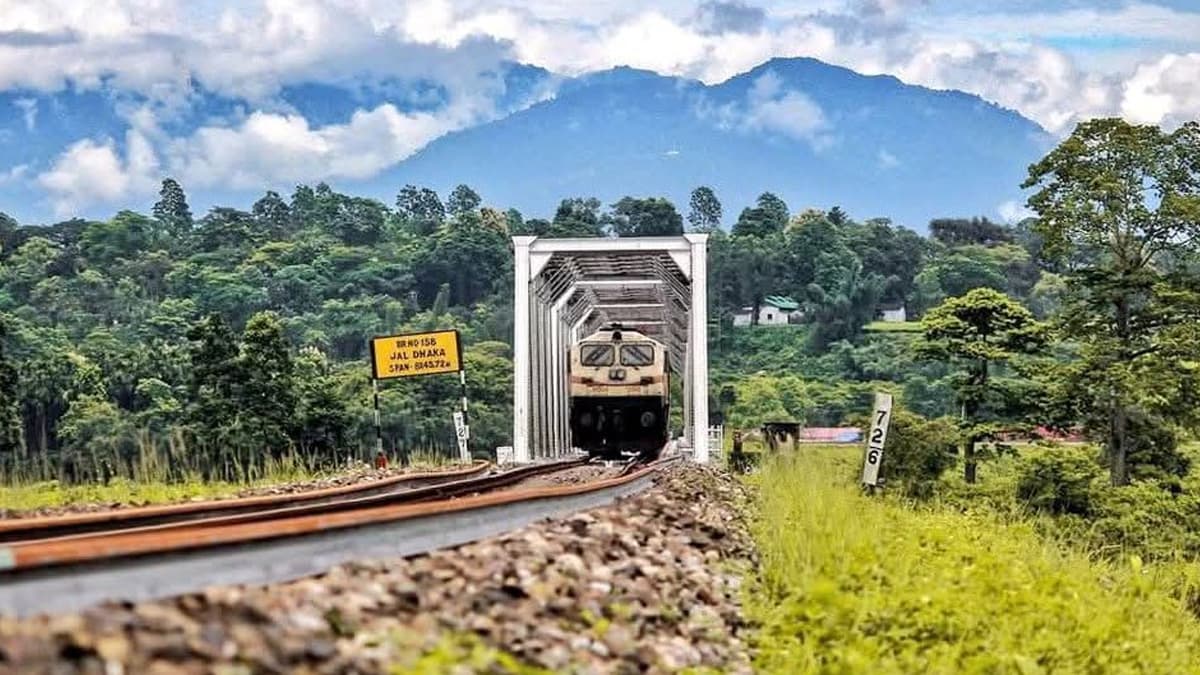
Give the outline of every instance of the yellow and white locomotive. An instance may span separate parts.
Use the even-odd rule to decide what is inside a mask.
[[[623,329],[618,323],[581,339],[570,348],[569,369],[570,426],[573,444],[593,457],[616,459],[633,454],[649,459],[656,458],[668,439],[669,395],[667,357],[664,345],[636,331]]]

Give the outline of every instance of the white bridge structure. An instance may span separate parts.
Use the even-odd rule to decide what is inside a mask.
[[[532,236],[514,236],[515,259],[514,334],[514,403],[513,456],[516,463],[565,454],[571,450],[567,385],[568,349],[573,342],[615,321],[667,344],[671,372],[683,382],[683,433],[697,462],[709,461],[707,327],[707,234],[686,234],[679,236],[630,238],[579,238],[545,239]]]

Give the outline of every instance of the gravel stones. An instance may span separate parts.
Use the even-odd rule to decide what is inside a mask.
[[[0,673],[370,673],[423,668],[423,672],[524,672],[525,665],[560,673],[669,673],[688,668],[705,668],[723,672],[750,672],[745,625],[739,606],[740,576],[755,563],[755,553],[739,509],[747,499],[741,484],[715,469],[689,464],[670,468],[652,489],[612,505],[559,520],[538,523],[503,536],[405,560],[370,561],[339,566],[321,576],[265,587],[216,588],[167,600],[133,605],[112,604],[79,614],[18,621],[0,618]]]

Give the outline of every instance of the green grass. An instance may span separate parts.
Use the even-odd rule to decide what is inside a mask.
[[[115,478],[107,484],[64,485],[55,480],[9,486],[0,486],[0,509],[16,511],[89,504],[104,505],[135,505],[156,504],[233,496],[243,489],[304,480],[312,476],[272,476],[246,484],[222,482],[204,482],[198,479],[169,483],[153,481],[137,481],[126,478]]]
[[[107,483],[66,484],[56,480],[38,481],[24,479],[18,476],[4,476],[0,483],[0,511],[24,511],[48,508],[85,505],[114,506],[145,505],[231,497],[247,489],[283,484],[305,482],[335,475],[340,471],[315,469],[299,461],[268,461],[261,474],[246,482],[205,481],[196,474],[180,481],[169,481],[153,471],[133,476],[116,476]],[[414,452],[409,459],[410,469],[430,471],[448,467],[458,462],[433,452]],[[392,457],[392,466],[396,466],[397,458]]]
[[[873,321],[867,324],[863,329],[868,332],[890,332],[911,333],[920,332],[921,326],[920,321],[896,322]]]
[[[1145,567],[1138,558],[1095,562],[1084,553],[1040,536],[1032,524],[980,510],[967,512],[941,505],[912,505],[890,496],[865,497],[852,481],[861,454],[858,449],[809,447],[795,457],[770,463],[756,478],[761,491],[754,529],[762,554],[761,578],[747,595],[747,611],[759,625],[756,664],[762,672],[795,673],[1170,673],[1193,672],[1200,659],[1200,627],[1179,598],[1195,596],[1195,571],[1181,577],[1179,566]]]

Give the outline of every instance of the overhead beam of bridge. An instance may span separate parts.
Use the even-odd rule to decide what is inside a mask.
[[[513,440],[514,458],[521,463],[570,451],[567,390],[567,352],[570,344],[611,322],[628,323],[668,346],[670,368],[684,381],[684,433],[698,462],[708,462],[707,281],[707,234],[686,234],[678,237],[545,239],[529,236],[514,236],[514,419]]]

